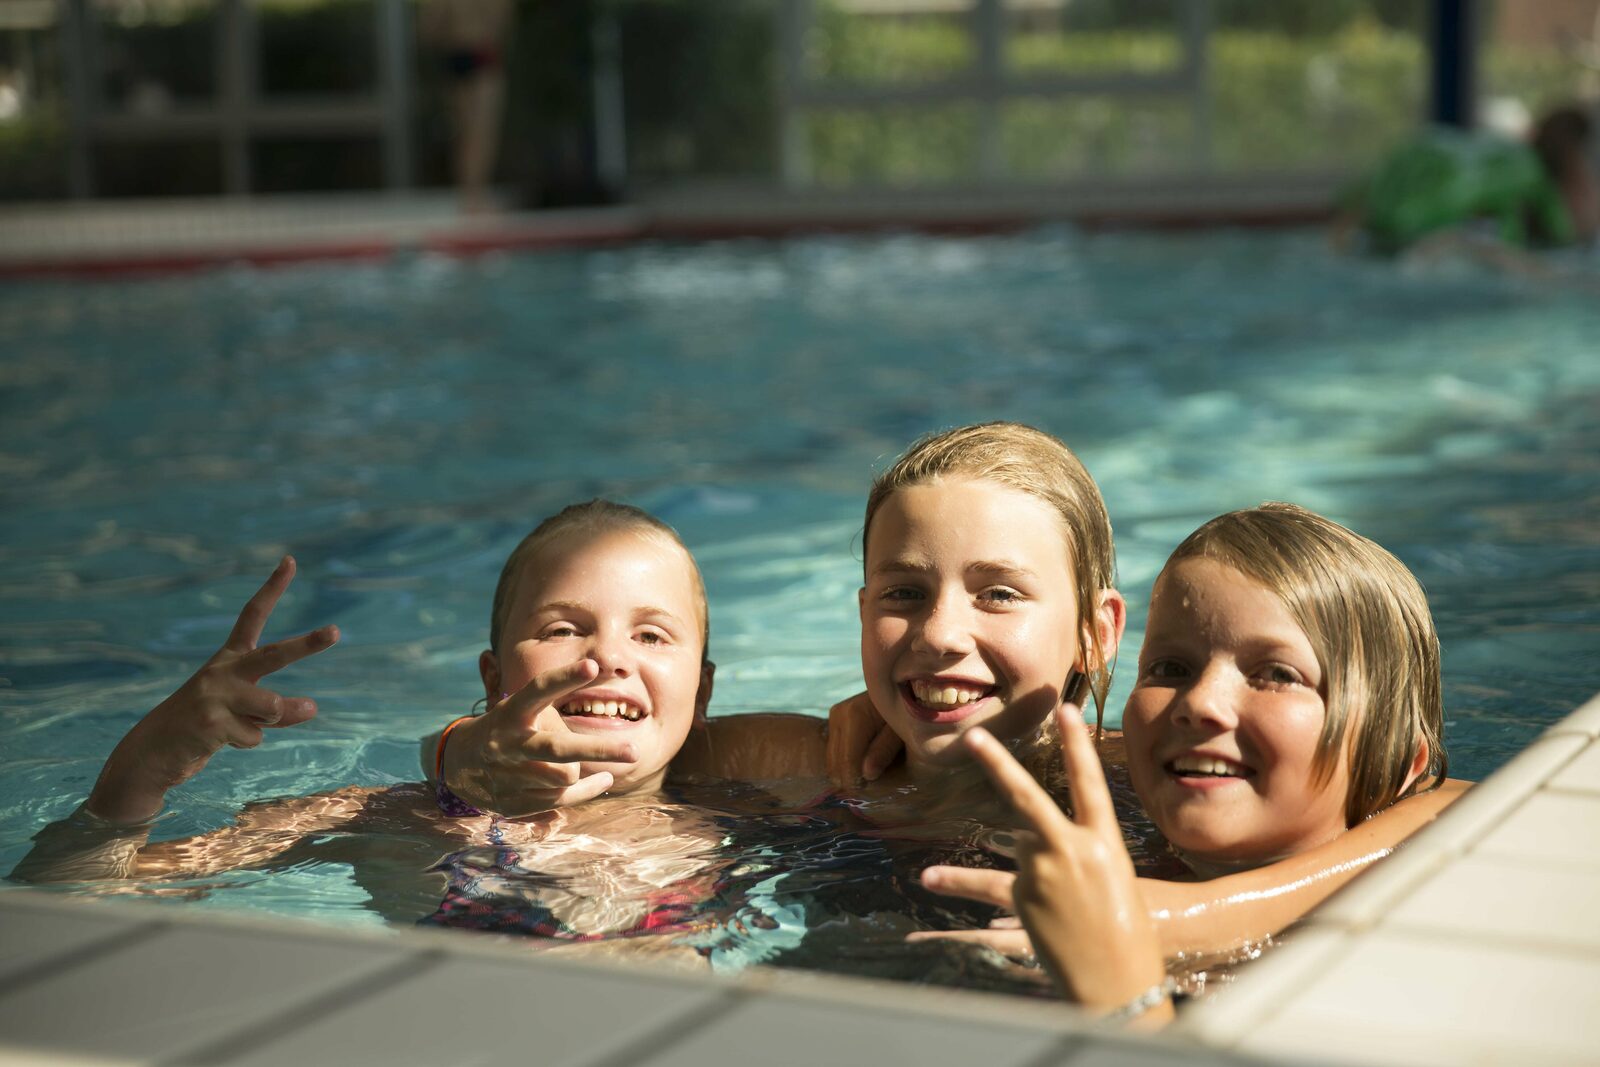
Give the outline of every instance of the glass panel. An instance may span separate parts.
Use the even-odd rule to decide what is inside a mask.
[[[54,3],[46,2],[0,4],[0,199],[24,200],[59,197],[66,194],[66,136],[59,41]]]
[[[976,47],[973,31],[973,0],[814,0],[813,20],[804,42],[804,75],[808,80],[868,84],[916,84],[946,80],[970,70],[975,65]]]
[[[809,144],[813,183],[820,186],[888,185],[901,186],[946,185],[972,179],[976,174],[978,114],[973,104],[932,107],[820,111],[805,116],[806,137]]]
[[[1194,128],[1192,108],[1186,99],[1168,96],[1148,98],[1121,96],[1078,96],[1056,100],[1021,100],[1005,104],[1000,117],[1004,156],[1009,175],[1023,180],[1045,180],[1077,177],[1143,175],[1191,170],[1194,158]]]
[[[1538,3],[1499,3],[1482,46],[1480,76],[1480,117],[1487,125],[1513,135],[1525,134],[1539,114],[1564,104],[1600,99],[1600,5],[1591,0],[1542,0]]]
[[[1026,76],[1122,73],[1139,74],[1171,72],[1183,65],[1184,45],[1176,0],[1005,0],[1005,63],[1009,74]]]
[[[1209,49],[1213,163],[1223,171],[1290,169],[1359,169],[1416,128],[1424,113],[1429,62],[1423,33],[1428,9],[1424,0],[1369,0],[1363,3],[1266,0],[1218,0]]]
[[[218,143],[210,138],[202,140],[115,142],[97,144],[93,150],[94,187],[96,195],[102,197],[175,196],[215,195],[222,193],[221,152]]]
[[[761,3],[655,2],[625,5],[619,11],[628,164],[631,176],[648,179],[696,176],[770,176],[776,173],[774,46],[771,6]],[[560,86],[552,86],[531,104],[547,107],[562,100]],[[538,57],[544,70],[559,73],[563,64],[561,53]]]
[[[251,186],[253,191],[262,193],[362,190],[379,188],[382,181],[382,145],[377,138],[261,138],[251,144]]]
[[[377,89],[377,14],[373,0],[254,0],[259,46],[259,88],[263,96],[345,95],[372,94]]]
[[[111,109],[141,115],[161,115],[187,104],[211,102],[217,92],[216,54],[218,39],[218,10],[213,0],[96,0],[94,12],[101,97]]]

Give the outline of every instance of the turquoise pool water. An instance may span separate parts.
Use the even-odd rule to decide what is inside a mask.
[[[1479,779],[1600,686],[1600,308],[1593,269],[1578,263],[1564,281],[1530,281],[1450,266],[1423,270],[1333,255],[1316,234],[1092,235],[1050,228],[1014,236],[830,238],[631,248],[460,261],[423,257],[377,266],[330,265],[104,283],[16,283],[0,288],[0,529],[0,868],[10,870],[39,826],[74,807],[120,734],[216,649],[238,608],[284,550],[298,556],[302,574],[273,621],[279,635],[337,621],[346,637],[336,650],[283,674],[280,689],[318,697],[322,716],[252,752],[225,752],[174,800],[162,837],[222,826],[247,799],[415,779],[415,738],[473,703],[492,587],[504,554],[539,517],[574,499],[605,493],[646,506],[679,527],[707,573],[719,714],[772,708],[817,712],[858,688],[856,601],[860,512],[869,474],[921,431],[1001,416],[1036,423],[1072,443],[1103,487],[1117,532],[1122,587],[1134,606],[1125,662],[1131,662],[1150,582],[1168,550],[1205,517],[1266,499],[1293,499],[1351,525],[1395,550],[1425,582],[1442,635],[1452,773]],[[193,906],[319,914],[349,923],[379,920],[370,892],[339,863],[310,863],[210,880]]]

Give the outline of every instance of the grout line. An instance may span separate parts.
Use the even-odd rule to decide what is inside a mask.
[[[682,1016],[638,1037],[608,1055],[589,1063],[585,1067],[636,1067],[690,1038],[703,1027],[715,1021],[747,1001],[756,999],[756,995],[739,989],[730,989],[703,1006],[692,1008]]]
[[[283,1009],[262,1020],[185,1051],[152,1061],[159,1067],[201,1067],[226,1062],[243,1051],[255,1051],[304,1027],[361,1002],[372,998],[442,965],[447,956],[442,950],[431,949],[409,954],[370,974],[354,978],[346,987],[305,999],[285,1000]]]
[[[1063,1035],[1032,1060],[1025,1062],[1022,1067],[1070,1067],[1071,1061],[1089,1045],[1088,1035],[1084,1034]]]
[[[7,996],[16,989],[43,981],[91,962],[99,957],[113,954],[167,932],[172,925],[163,921],[157,921],[113,933],[61,955],[53,956],[37,965],[18,974],[0,980],[0,997]]]
[[[1393,943],[1395,934],[1410,939],[1445,940],[1458,947],[1466,946],[1542,956],[1558,956],[1584,961],[1600,961],[1600,946],[1576,945],[1558,940],[1547,940],[1543,934],[1513,934],[1501,932],[1397,922],[1391,925],[1375,928],[1368,940]]]

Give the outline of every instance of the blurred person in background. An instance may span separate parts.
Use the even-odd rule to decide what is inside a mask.
[[[450,86],[452,130],[452,170],[464,213],[476,214],[494,209],[488,188],[497,158],[505,80],[505,56],[514,14],[513,0],[424,0],[418,17],[421,40],[438,54]]]
[[[1343,231],[1359,225],[1375,252],[1435,257],[1442,251],[1463,251],[1513,269],[1529,265],[1519,250],[1593,243],[1600,228],[1600,183],[1590,151],[1594,140],[1592,119],[1578,106],[1566,105],[1549,111],[1538,120],[1525,143],[1489,133],[1446,128],[1430,129],[1393,150],[1347,200]]]

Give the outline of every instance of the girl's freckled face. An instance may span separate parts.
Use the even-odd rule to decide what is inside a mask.
[[[1137,679],[1123,714],[1130,775],[1144,807],[1169,842],[1198,858],[1229,863],[1264,862],[1323,843],[1342,833],[1349,780],[1348,759],[1341,753],[1328,779],[1319,782],[1314,770],[1326,714],[1321,667],[1310,641],[1280,597],[1260,583],[1216,559],[1190,558],[1168,565],[1155,585]]]
[[[898,489],[883,502],[868,531],[865,587],[860,592],[863,670],[869,697],[906,744],[908,761],[913,767],[964,762],[967,757],[955,743],[963,731],[979,723],[1003,739],[1033,736],[1056,705],[1077,657],[1079,626],[1073,573],[1060,515],[1038,498],[991,481],[957,477]]]

